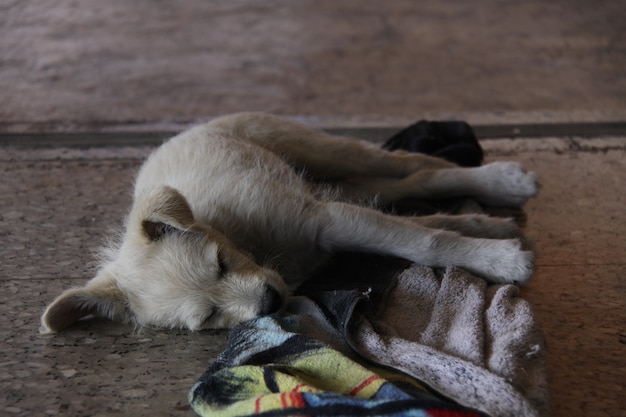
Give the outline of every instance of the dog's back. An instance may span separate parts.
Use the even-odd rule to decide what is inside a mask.
[[[273,267],[281,274],[287,283],[298,283],[326,259],[324,251],[319,248],[315,241],[316,231],[304,221],[316,207],[317,201],[310,191],[314,185],[307,183],[283,160],[277,155],[240,137],[234,137],[230,131],[221,128],[218,121],[196,127],[171,139],[155,151],[142,167],[136,181],[134,197],[135,205],[140,204],[146,194],[159,187],[167,186],[177,190],[184,196],[191,208],[196,222],[210,225],[225,234],[241,250],[251,253],[258,263]]]

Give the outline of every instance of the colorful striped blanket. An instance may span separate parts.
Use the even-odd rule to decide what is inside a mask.
[[[439,274],[428,268],[411,267],[399,275],[395,287],[390,283],[367,293],[356,291],[329,291],[307,297],[293,297],[284,315],[262,318],[239,325],[231,331],[228,347],[200,378],[190,392],[189,399],[194,411],[201,416],[289,416],[293,415],[328,416],[370,415],[375,416],[548,416],[549,410],[542,337],[524,301],[518,298],[515,286],[487,287],[483,281],[453,268]],[[385,297],[380,291],[392,289]]]
[[[191,405],[200,416],[242,416],[255,415],[278,416],[296,415],[329,416],[342,415],[401,416],[479,416],[483,415],[442,399],[416,380],[401,373],[371,365],[366,366],[321,341],[301,333],[302,327],[308,328],[311,323],[302,323],[306,316],[293,317],[265,317],[239,326],[231,332],[229,347],[200,379],[190,394]]]

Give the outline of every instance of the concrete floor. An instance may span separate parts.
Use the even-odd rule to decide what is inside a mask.
[[[626,24],[626,2],[606,0],[582,0],[524,1],[481,0],[477,2],[421,0],[364,1],[338,1],[240,0],[161,2],[112,0],[105,4],[97,0],[48,0],[44,9],[36,0],[3,0],[0,4],[0,92],[0,131],[67,129],[78,126],[97,127],[104,123],[140,123],[211,116],[242,110],[261,110],[279,114],[341,116],[366,115],[412,116],[424,113],[563,111],[626,109]]]
[[[215,115],[238,110],[264,110],[302,117],[320,127],[399,126],[418,118],[462,118],[481,124],[626,120],[626,27],[624,2],[569,0],[519,3],[485,0],[476,3],[397,0],[381,3],[252,1],[158,3],[143,0],[110,2],[51,0],[44,11],[37,1],[0,1],[0,142],[10,133],[172,130]],[[123,325],[102,322],[86,323],[58,336],[42,336],[37,333],[39,316],[45,305],[64,288],[82,283],[93,274],[93,255],[111,228],[119,224],[129,204],[133,174],[151,147],[129,146],[48,149],[1,146],[0,151],[0,317],[0,415],[191,415],[185,395],[202,371],[225,346],[227,332],[184,333],[146,330],[138,334]],[[547,337],[554,416],[625,416],[626,346],[626,221],[623,214],[626,185],[626,133],[616,136],[497,139],[481,141],[490,159],[518,160],[538,173],[543,187],[538,198],[528,203],[526,235],[535,243],[538,272],[522,294],[531,302]]]

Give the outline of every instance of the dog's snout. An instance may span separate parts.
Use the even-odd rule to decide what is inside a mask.
[[[261,306],[261,315],[268,315],[279,311],[282,306],[282,302],[283,302],[281,294],[274,288],[268,285],[263,296]]]

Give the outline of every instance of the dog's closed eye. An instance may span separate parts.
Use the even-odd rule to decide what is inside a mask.
[[[223,276],[224,275],[229,272],[229,268],[223,252],[221,249],[218,249],[217,253],[218,271],[219,275]]]

